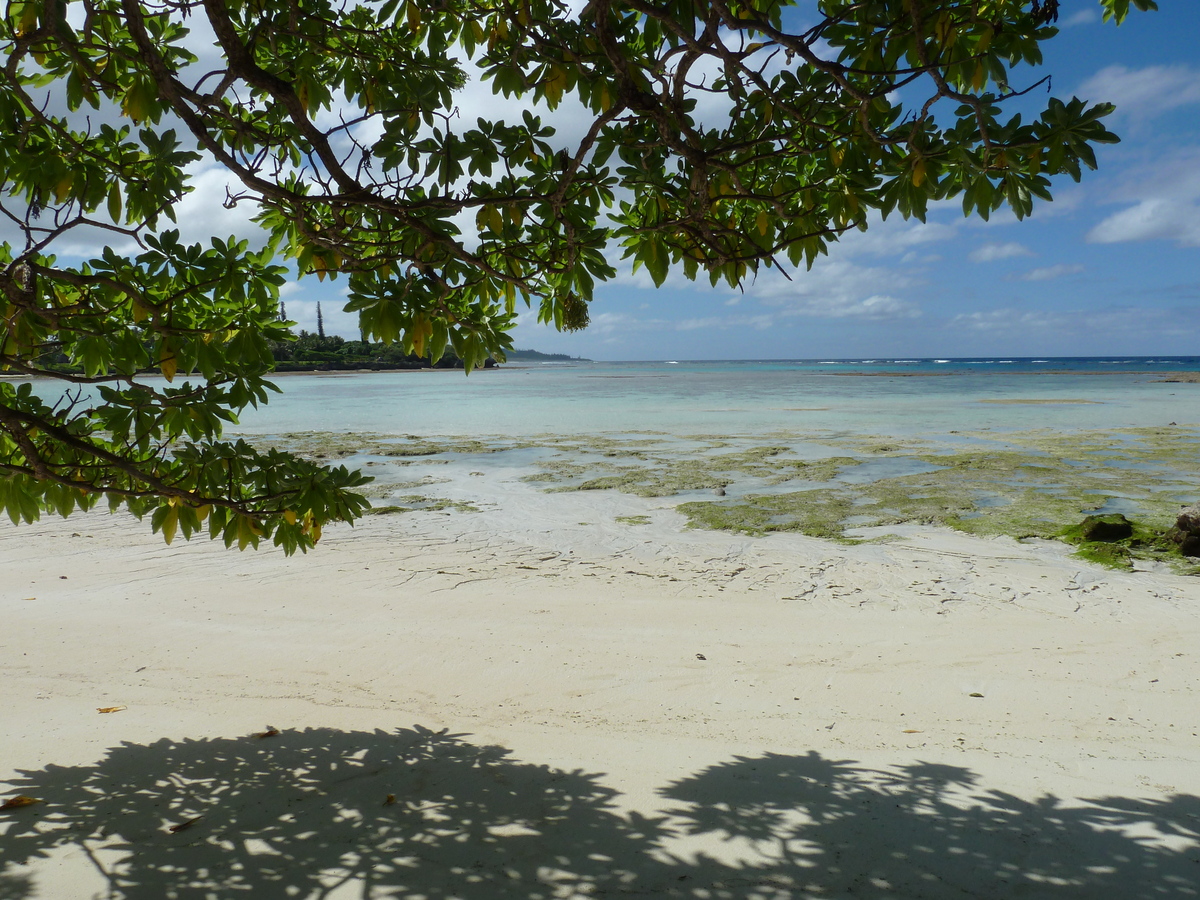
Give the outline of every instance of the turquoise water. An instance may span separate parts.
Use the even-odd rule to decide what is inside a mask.
[[[946,435],[959,430],[1097,429],[1200,424],[1200,384],[1155,382],[1170,371],[1200,371],[1200,358],[1173,357],[1153,360],[1115,357],[1083,360],[876,360],[593,363],[505,366],[466,375],[454,370],[280,376],[275,380],[284,392],[262,409],[245,411],[235,431],[248,434],[318,431],[360,431],[387,434],[434,436],[491,435],[517,437],[545,434],[648,433],[724,435],[809,432],[912,435]]]

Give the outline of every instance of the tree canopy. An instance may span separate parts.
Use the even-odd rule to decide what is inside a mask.
[[[764,267],[810,266],[843,233],[892,214],[923,219],[930,202],[960,197],[964,213],[985,217],[1005,204],[1020,218],[1050,196],[1051,178],[1095,167],[1094,145],[1117,140],[1100,122],[1112,106],[1050,96],[1038,115],[1014,113],[1012,104],[1029,106],[1045,41],[1055,36],[1059,0],[588,0],[398,0],[357,4],[325,0],[9,0],[3,21],[0,114],[0,370],[54,381],[0,380],[0,505],[16,523],[107,502],[150,519],[168,540],[203,529],[243,548],[268,538],[288,552],[313,546],[327,521],[351,521],[366,509],[360,474],[221,438],[239,411],[269,399],[270,343],[288,337],[278,314],[280,289],[289,277],[344,277],[363,335],[436,360],[450,347],[471,368],[508,350],[518,303],[536,305],[540,320],[564,329],[585,328],[596,284],[614,276],[617,252],[662,283],[671,268],[735,286]],[[261,232],[187,244],[175,226],[175,209],[205,166],[227,170],[236,186],[212,202],[251,207]],[[456,114],[455,95],[470,79],[485,81],[519,113],[470,123]],[[1153,0],[1099,0],[1106,19],[1118,22]]]

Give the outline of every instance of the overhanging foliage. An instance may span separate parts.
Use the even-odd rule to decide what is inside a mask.
[[[964,212],[984,217],[1005,204],[1021,218],[1050,196],[1051,178],[1095,166],[1094,145],[1117,140],[1100,123],[1112,106],[1052,98],[1033,119],[1010,114],[1005,107],[1042,82],[1028,74],[1055,33],[1056,0],[594,0],[577,13],[557,0],[394,0],[356,7],[322,0],[10,0],[5,18],[0,99],[0,206],[7,238],[0,249],[0,365],[11,374],[53,377],[84,394],[0,381],[0,504],[16,522],[93,505],[101,498],[145,516],[169,539],[201,528],[243,547],[268,537],[289,552],[313,546],[325,521],[351,521],[365,509],[359,474],[220,439],[239,409],[267,401],[270,341],[287,337],[276,310],[286,276],[345,277],[364,335],[438,358],[449,346],[471,368],[506,351],[518,303],[536,304],[541,320],[566,329],[585,327],[596,284],[616,274],[606,254],[616,247],[661,285],[671,268],[735,285],[762,267],[809,265],[849,228],[866,228],[871,211],[922,219],[931,201],[960,197]],[[222,166],[239,186],[215,202],[251,205],[265,234],[260,248],[242,236],[189,246],[173,227],[174,210],[202,166]],[[474,71],[498,92],[544,110],[470,124],[455,116],[454,96]],[[560,137],[549,122],[564,103],[583,125]],[[1106,19],[1123,20],[1131,0],[1101,0]],[[70,375],[45,365],[59,353],[77,365]],[[162,372],[167,386],[135,377],[150,366]]]

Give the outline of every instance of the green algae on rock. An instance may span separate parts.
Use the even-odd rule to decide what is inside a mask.
[[[1185,562],[1173,541],[1169,538],[1167,529],[1148,526],[1117,515],[1088,516],[1078,523],[1061,530],[1056,537],[1077,547],[1075,555],[1114,569],[1130,569],[1134,559],[1152,559],[1173,563],[1179,568],[1183,568]]]

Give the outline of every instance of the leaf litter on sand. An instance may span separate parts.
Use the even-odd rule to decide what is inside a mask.
[[[23,795],[17,795],[0,803],[0,811],[9,811],[27,807],[41,803],[41,799]]]

